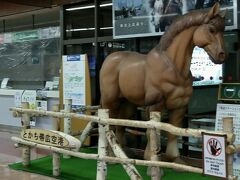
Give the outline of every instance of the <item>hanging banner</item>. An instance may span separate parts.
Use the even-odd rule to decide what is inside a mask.
[[[78,108],[81,106],[85,106],[86,104],[86,86],[85,67],[86,59],[87,61],[86,55],[67,55],[63,57],[63,99],[72,99],[72,108]]]
[[[176,18],[177,17],[186,13],[192,10],[198,9],[209,8],[213,6],[216,1],[207,1],[185,0],[113,0],[113,35],[115,39],[122,38],[136,37],[151,36],[162,35]],[[221,10],[228,9],[228,14],[225,19],[226,29],[237,29],[237,1],[220,1]]]

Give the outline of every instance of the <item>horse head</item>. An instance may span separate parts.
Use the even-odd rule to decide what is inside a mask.
[[[204,49],[208,54],[213,63],[218,64],[222,64],[226,58],[226,54],[224,46],[224,37],[223,39],[224,26],[225,12],[220,12],[220,7],[219,3],[217,3],[207,12],[204,23],[197,28],[194,33],[193,38],[193,44],[197,46]]]

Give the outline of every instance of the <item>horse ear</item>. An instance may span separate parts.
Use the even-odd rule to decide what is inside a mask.
[[[209,19],[211,19],[217,15],[218,13],[219,15],[220,9],[220,5],[217,1],[217,3],[215,3],[213,7],[210,9],[207,15]]]

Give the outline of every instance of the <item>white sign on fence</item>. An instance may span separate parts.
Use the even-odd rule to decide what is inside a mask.
[[[204,133],[203,134],[203,154],[204,166],[203,171],[205,175],[209,175],[218,177],[222,178],[226,178],[227,176],[227,168],[226,157],[225,148],[226,140],[226,136],[220,135],[215,135]]]
[[[233,131],[236,136],[234,143],[235,144],[239,144],[240,142],[240,105],[238,104],[224,104],[221,103],[217,104],[216,122],[215,125],[215,131],[222,131],[223,129],[223,118],[226,117],[232,117],[233,119]],[[234,154],[233,163],[233,172],[234,176],[240,176],[240,153],[236,153]]]

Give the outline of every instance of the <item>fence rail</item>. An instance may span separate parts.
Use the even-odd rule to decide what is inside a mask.
[[[23,126],[23,130],[29,128],[30,128],[29,123],[31,116],[51,116],[53,120],[57,120],[59,118],[64,118],[65,121],[73,118],[89,122],[79,139],[81,146],[82,144],[93,127],[93,124],[98,123],[99,125],[99,129],[98,154],[89,154],[71,151],[70,149],[66,149],[29,141],[16,137],[12,137],[12,141],[16,142],[16,147],[21,147],[22,151],[23,165],[28,166],[30,165],[30,148],[34,147],[53,151],[53,175],[57,177],[60,173],[60,161],[59,154],[63,154],[67,157],[73,156],[85,159],[94,159],[98,161],[97,166],[97,173],[96,180],[105,180],[107,169],[106,162],[121,163],[128,174],[131,180],[138,180],[142,179],[136,168],[132,165],[138,165],[149,166],[152,180],[161,179],[160,171],[159,167],[171,168],[188,172],[203,173],[203,169],[195,167],[175,163],[158,161],[156,148],[158,148],[156,142],[161,129],[175,135],[201,138],[203,133],[222,135],[226,135],[228,144],[226,149],[228,168],[228,180],[235,180],[238,178],[233,175],[232,154],[240,151],[240,145],[233,146],[235,136],[232,131],[232,123],[229,124],[230,121],[225,121],[227,124],[224,132],[209,131],[201,129],[189,129],[179,128],[167,123],[159,122],[161,118],[160,113],[152,112],[150,121],[143,121],[109,118],[108,110],[100,109],[98,111],[98,116],[93,116],[73,113],[64,111],[58,112],[52,111],[34,110],[28,109],[28,105],[23,104],[22,108],[10,108],[14,117],[22,117]],[[114,134],[109,128],[109,125],[144,128],[150,130],[150,161],[135,159],[128,159],[118,143]],[[116,157],[111,157],[107,155],[107,143],[111,146]]]

